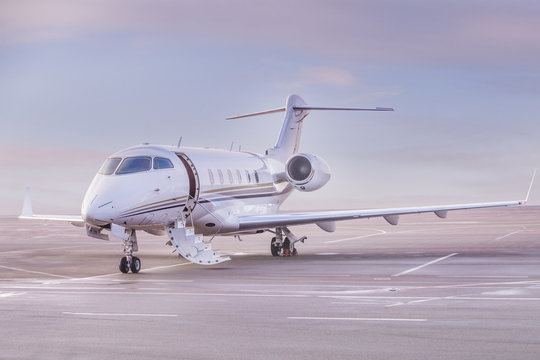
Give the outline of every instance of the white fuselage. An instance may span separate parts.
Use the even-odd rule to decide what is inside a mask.
[[[184,215],[191,214],[186,221],[192,222],[197,233],[207,235],[233,233],[238,230],[237,217],[245,215],[263,215],[276,213],[279,207],[292,191],[292,187],[286,179],[283,163],[269,157],[252,153],[200,148],[180,148],[169,146],[141,145],[122,150],[110,156],[114,163],[109,171],[101,171],[96,175],[87,191],[81,209],[82,217],[87,223],[97,226],[115,224],[130,229],[139,229],[158,234]],[[134,163],[142,158],[143,167],[135,165],[125,172],[123,162],[129,159]],[[172,167],[160,168],[164,162]]]

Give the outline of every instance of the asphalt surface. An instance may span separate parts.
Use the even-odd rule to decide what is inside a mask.
[[[270,234],[245,237],[241,241],[231,238],[215,238],[214,248],[232,256],[232,261],[210,268],[188,263],[165,246],[166,238],[140,234],[139,239],[142,270],[140,274],[119,274],[118,267],[122,248],[120,242],[86,238],[83,229],[60,223],[0,218],[0,359],[276,359],[540,359],[540,208],[522,207],[456,212],[443,221],[431,214],[403,216],[399,226],[389,226],[381,218],[340,223],[335,233],[326,233],[314,226],[293,228],[297,236],[308,235],[308,240],[298,246],[300,257],[274,258],[269,255]]]

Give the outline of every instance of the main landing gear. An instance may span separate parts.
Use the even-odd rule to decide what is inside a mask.
[[[285,227],[281,228],[276,228],[276,236],[272,238],[270,248],[272,256],[297,256],[298,252],[294,245],[295,243],[299,242],[303,242],[308,237],[304,236],[298,239],[288,228]]]

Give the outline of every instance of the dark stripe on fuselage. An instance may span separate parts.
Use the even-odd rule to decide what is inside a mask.
[[[207,203],[218,202],[236,199],[260,198],[279,196],[284,194],[286,192],[272,192],[274,193],[260,194],[251,195],[235,196],[225,196],[220,198],[212,199],[201,199],[197,202],[202,203]],[[144,214],[152,212],[156,212],[170,209],[185,206],[185,202],[181,204],[148,210],[143,211],[128,215],[123,216],[120,218],[125,218]]]
[[[185,206],[185,203],[181,203],[183,204],[179,204],[171,206],[164,207],[162,208],[152,209],[128,215],[124,215],[119,218],[126,218],[139,215],[145,214],[147,213],[161,211],[174,208],[183,207]]]

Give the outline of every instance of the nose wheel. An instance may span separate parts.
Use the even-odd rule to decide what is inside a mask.
[[[139,258],[132,255],[131,262],[129,261],[127,257],[122,257],[119,266],[119,270],[123,273],[128,273],[130,269],[132,273],[137,273],[140,271],[141,267],[141,262]]]

